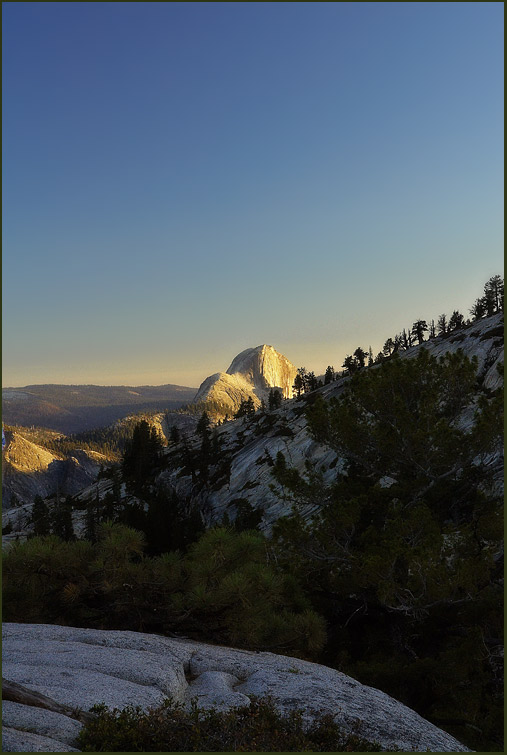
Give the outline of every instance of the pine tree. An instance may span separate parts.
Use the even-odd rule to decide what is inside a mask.
[[[86,508],[85,521],[85,539],[93,543],[95,543],[97,539],[96,525],[97,523],[96,519],[96,515],[93,504],[89,503]]]
[[[304,387],[305,387],[303,378],[298,370],[298,372],[294,379],[294,383],[292,387],[293,391],[293,396],[294,394],[298,399],[304,391]]]
[[[312,371],[307,374],[307,385],[308,391],[312,391],[317,389],[318,387],[318,382],[314,372]]]
[[[335,376],[334,367],[329,365],[326,369],[324,380],[324,384],[326,385],[334,381],[335,380]]]
[[[353,375],[359,369],[359,365],[357,359],[351,355],[347,355],[344,361],[342,366],[347,370],[350,375]]]
[[[388,338],[385,343],[383,348],[383,352],[385,356],[390,356],[392,353],[394,349],[394,342],[392,338]]]
[[[132,480],[137,484],[142,485],[159,461],[159,456],[161,448],[161,443],[156,430],[151,433],[149,424],[146,420],[142,420],[134,429],[131,441],[126,444],[122,465],[124,477]]]
[[[484,297],[488,316],[489,316],[500,310],[503,310],[504,286],[503,278],[499,275],[495,275],[488,280],[484,287]]]
[[[271,388],[268,399],[268,406],[269,410],[275,410],[281,407],[282,400],[282,395],[281,391],[277,389]]]
[[[438,331],[438,335],[442,335],[447,333],[448,331],[447,319],[445,314],[441,314],[438,319],[437,324]]]
[[[47,505],[43,500],[41,496],[37,495],[34,499],[32,510],[31,519],[34,535],[41,536],[49,534],[50,530],[49,513]]]
[[[358,368],[361,369],[365,367],[365,361],[367,356],[367,352],[366,352],[360,347],[358,347],[354,352],[354,356],[356,359],[358,364]]]
[[[250,395],[246,402],[245,409],[246,416],[253,416],[255,413],[255,406],[253,400],[253,399]]]
[[[196,429],[197,433],[201,435],[206,434],[210,427],[210,419],[206,411],[203,412],[198,422]]]
[[[486,297],[480,297],[482,298],[477,298],[474,304],[469,311],[475,321],[483,318],[486,314],[487,310]]]
[[[428,326],[426,320],[417,320],[413,325],[411,331],[412,335],[418,339],[418,343],[421,344],[424,340],[424,332],[428,332]]]
[[[454,310],[449,320],[448,331],[452,331],[456,329],[462,328],[464,324],[464,317],[458,310]]]
[[[66,541],[73,540],[75,537],[73,528],[71,508],[65,502],[57,500],[57,502],[52,513],[51,519],[52,529],[52,533],[57,536]]]

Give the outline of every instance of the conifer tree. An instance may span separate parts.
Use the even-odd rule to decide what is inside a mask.
[[[385,356],[390,356],[392,353],[394,349],[394,342],[392,338],[388,338],[385,343],[383,348],[383,352]]]
[[[281,391],[277,389],[271,388],[268,398],[268,406],[269,410],[274,410],[280,408],[282,401],[282,395]]]
[[[314,372],[312,371],[307,374],[307,387],[308,391],[311,391],[315,390],[318,386],[318,382]]]
[[[448,329],[450,331],[457,329],[462,328],[464,324],[464,317],[458,310],[454,310],[449,320],[449,324]]]
[[[347,355],[344,361],[342,366],[347,370],[350,375],[354,375],[353,374],[358,371],[359,365],[356,358],[350,355]]]
[[[324,380],[324,384],[326,385],[334,381],[335,379],[334,367],[330,365],[326,368],[326,370]]]
[[[41,536],[49,534],[50,530],[49,513],[47,505],[40,495],[36,495],[34,499],[32,510],[31,519],[34,535]]]
[[[487,309],[485,297],[480,297],[482,298],[477,298],[474,304],[469,311],[475,321],[481,319],[486,315]]]
[[[447,319],[445,314],[441,314],[438,319],[437,324],[438,331],[438,335],[442,335],[448,333]]]
[[[499,275],[495,275],[488,280],[484,287],[484,297],[488,316],[489,316],[500,310],[503,310],[504,286],[503,278]]]
[[[73,540],[75,536],[74,533],[72,520],[71,507],[64,502],[57,500],[57,502],[52,513],[51,520],[52,528],[52,533],[66,541]]]
[[[299,371],[298,372],[295,377],[293,387],[292,386],[293,392],[293,396],[294,394],[298,399],[304,391],[304,381]]]
[[[356,358],[357,362],[358,368],[361,369],[365,367],[365,361],[367,356],[367,352],[366,352],[360,347],[358,347],[354,352],[354,357]]]
[[[424,332],[428,332],[428,326],[426,320],[417,320],[413,325],[411,330],[411,334],[418,339],[418,343],[421,344],[424,340]]]
[[[245,404],[245,412],[246,416],[253,416],[255,413],[255,406],[253,400],[253,399],[250,395]]]
[[[208,437],[211,421],[206,411],[203,411],[201,416],[196,427],[196,432],[203,438]]]

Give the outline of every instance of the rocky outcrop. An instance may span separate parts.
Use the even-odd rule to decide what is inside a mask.
[[[43,498],[54,494],[58,488],[60,495],[73,495],[96,479],[101,465],[108,463],[108,459],[100,453],[88,450],[75,450],[65,458],[56,454],[48,449],[25,438],[21,432],[11,431],[6,433],[7,444],[4,454],[2,484],[2,508],[9,508],[13,493],[21,504],[33,502],[34,496],[39,495]]]
[[[270,345],[262,345],[255,348],[249,348],[237,355],[226,372],[217,373],[208,377],[201,385],[194,399],[194,403],[211,401],[221,405],[231,414],[237,410],[241,402],[251,397],[256,407],[260,406],[262,398],[267,403],[270,388],[277,388],[282,391],[283,398],[288,398],[292,396],[292,387],[297,370],[295,366],[285,357]]]
[[[202,490],[175,464],[171,465],[172,448],[168,449],[169,470],[162,474],[161,481],[175,488],[180,495],[192,497],[207,514],[209,524],[221,521],[225,513],[233,520],[237,499],[243,499],[262,512],[261,529],[267,532],[279,517],[290,513],[291,503],[279,486],[275,486],[271,470],[278,451],[283,453],[289,465],[305,476],[306,464],[323,472],[323,482],[331,483],[340,467],[340,460],[331,449],[313,440],[307,429],[304,401],[290,400],[284,401],[280,409],[267,413],[258,412],[253,417],[236,420],[217,428],[224,456],[230,458],[230,470],[228,478]],[[401,354],[401,358],[414,358],[422,347],[437,357],[460,349],[469,357],[478,357],[478,384],[482,390],[493,390],[502,384],[503,379],[497,367],[504,359],[502,312],[444,336],[432,339]],[[344,377],[317,390],[325,399],[338,398],[345,389],[348,379]],[[492,456],[491,465],[499,490],[503,480],[503,456],[499,453]],[[464,415],[465,427],[473,421],[474,405]],[[240,354],[230,368],[243,361]],[[316,506],[306,508],[309,515]]]
[[[339,724],[347,731],[358,728],[359,734],[370,741],[378,741],[384,750],[448,752],[470,751],[455,739],[381,691],[364,685],[334,669],[289,657],[204,644],[188,640],[124,631],[106,631],[47,625],[3,624],[3,676],[65,705],[85,710],[98,703],[121,708],[128,705],[157,706],[168,695],[188,707],[194,698],[200,707],[228,708],[248,704],[251,696],[270,695],[280,710],[302,709],[308,721],[319,712],[331,713]],[[4,751],[76,751],[75,737],[81,725],[74,719],[54,712],[7,701],[3,713]]]

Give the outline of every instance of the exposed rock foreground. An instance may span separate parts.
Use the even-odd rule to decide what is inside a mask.
[[[344,729],[350,730],[359,723],[359,734],[370,741],[378,741],[385,750],[448,752],[465,752],[469,749],[410,709],[379,690],[366,686],[334,669],[286,656],[215,646],[183,639],[125,631],[108,631],[57,626],[6,623],[3,627],[3,676],[65,705],[87,710],[94,704],[102,702],[111,707],[123,708],[128,705],[157,706],[168,695],[185,704],[196,698],[200,707],[228,708],[247,704],[251,695],[270,695],[280,710],[303,709],[309,719],[319,711],[333,714]],[[82,724],[72,718],[46,710],[4,700],[3,707],[3,752],[76,752],[75,738]]]

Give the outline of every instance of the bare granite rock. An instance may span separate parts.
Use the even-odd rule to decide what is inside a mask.
[[[399,749],[407,751],[458,752],[470,751],[455,739],[383,692],[364,685],[336,670],[310,662],[265,652],[255,652],[205,644],[188,640],[124,631],[106,631],[49,625],[7,624],[3,628],[3,673],[6,678],[43,694],[62,704],[88,709],[94,704],[104,702],[111,707],[123,707],[127,705],[156,706],[169,695],[189,706],[193,698],[200,707],[216,706],[223,709],[244,705],[252,695],[270,695],[280,710],[302,709],[309,721],[319,712],[331,713],[344,729],[350,730],[358,726],[360,735],[371,741],[378,741],[385,750]],[[76,721],[42,709],[27,712],[24,705],[4,702],[4,751],[75,751],[74,737],[81,725]]]
[[[260,405],[263,398],[267,404],[268,395],[271,388],[276,388],[280,389],[284,398],[290,398],[292,394],[292,387],[297,371],[296,367],[284,356],[271,346],[267,345],[262,345],[257,347],[246,349],[235,357],[227,371],[214,374],[208,377],[201,385],[193,401],[198,402],[210,400],[223,404],[228,410],[229,414],[233,413],[238,409],[241,402],[251,397],[256,407]]]

